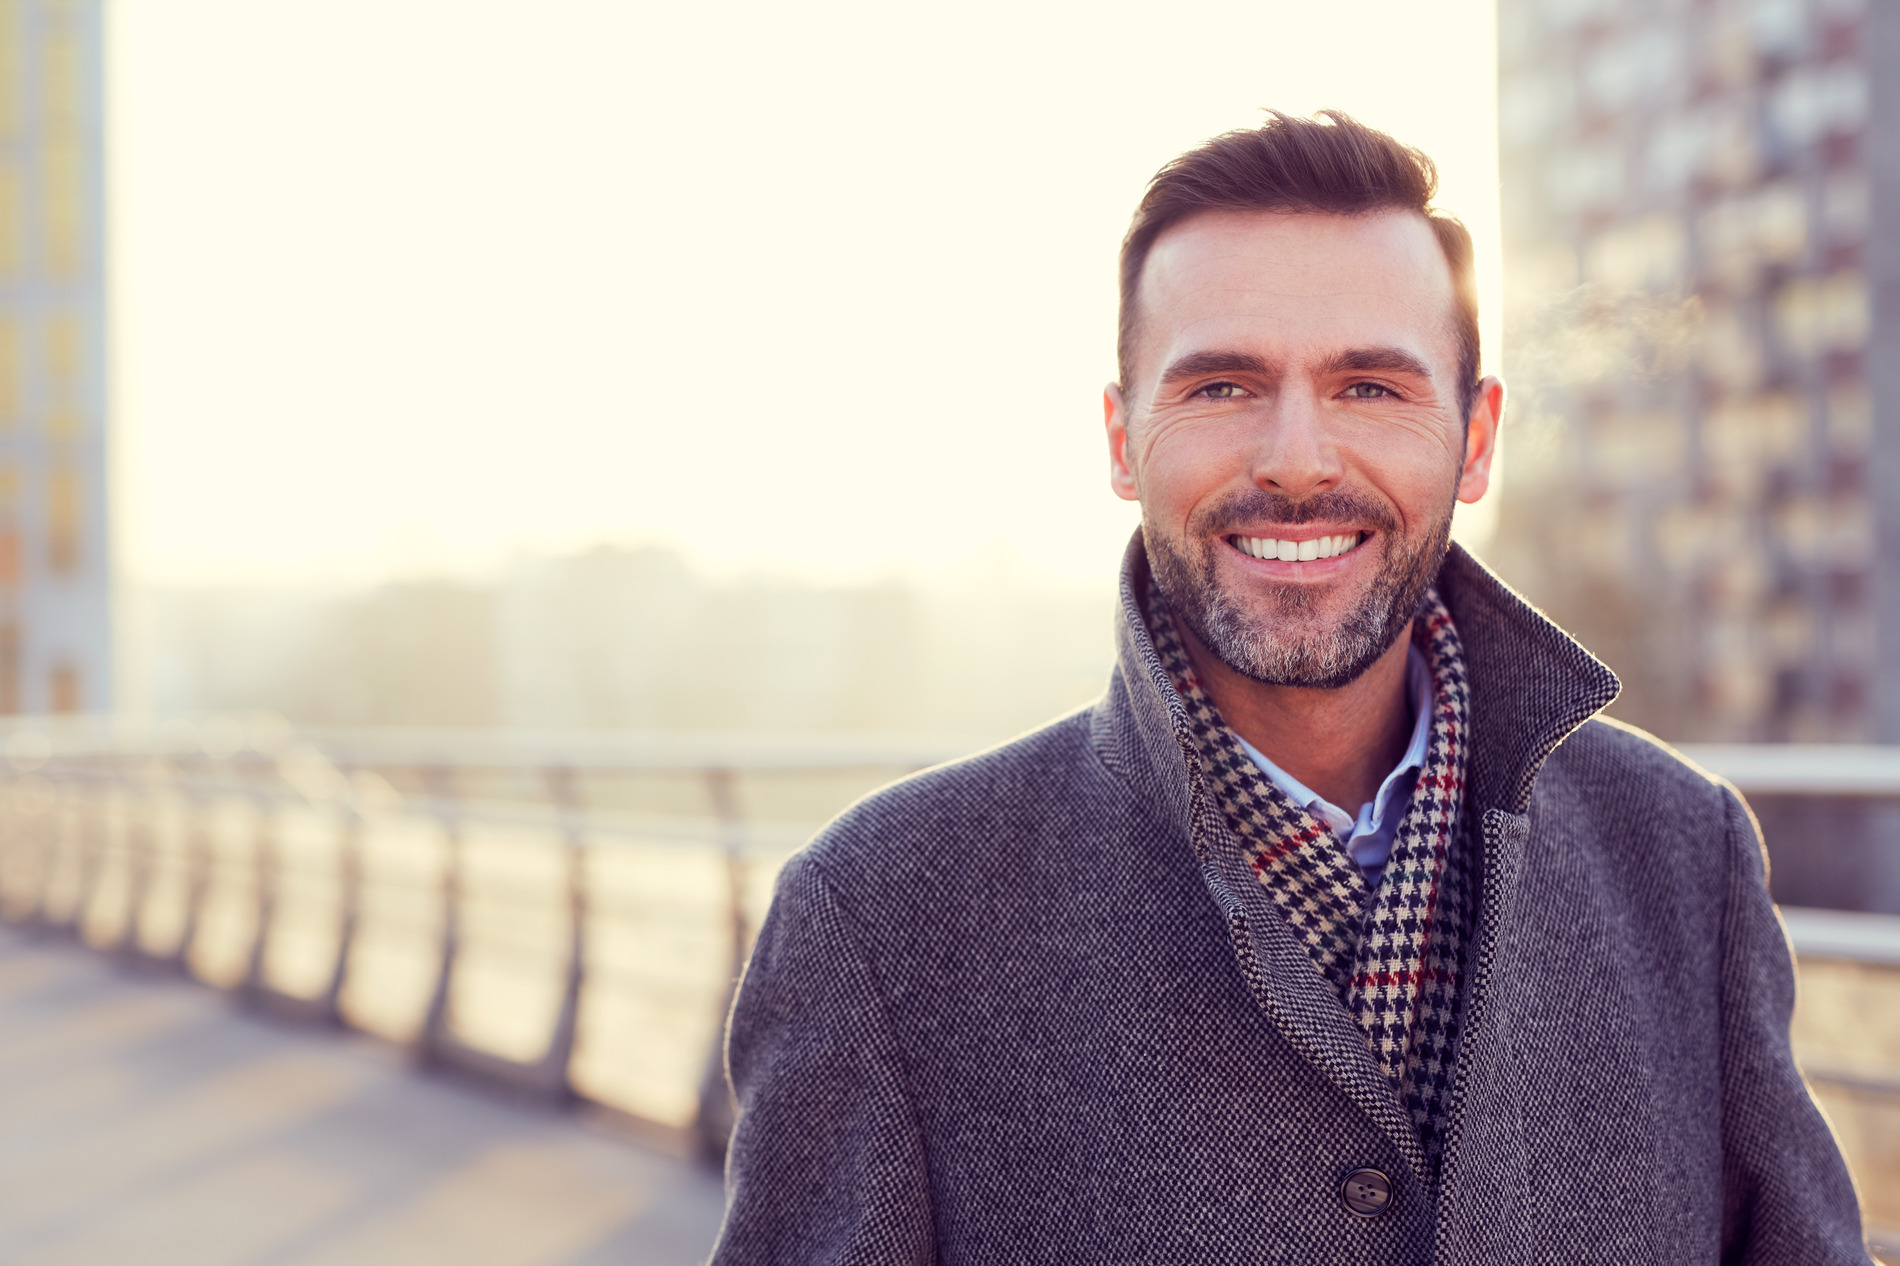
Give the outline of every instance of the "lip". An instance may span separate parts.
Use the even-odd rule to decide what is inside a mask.
[[[1304,523],[1299,525],[1264,524],[1254,529],[1232,529],[1221,534],[1224,539],[1235,537],[1269,538],[1300,541],[1334,535],[1355,534],[1371,537],[1373,530],[1357,524]]]
[[[1225,532],[1220,538],[1228,553],[1241,563],[1263,576],[1277,581],[1316,582],[1335,577],[1347,570],[1372,543],[1379,533],[1368,528],[1346,525],[1302,524],[1296,527],[1276,525]],[[1296,542],[1349,533],[1360,535],[1359,544],[1345,553],[1328,558],[1305,561],[1255,558],[1235,545],[1235,538],[1277,539]]]

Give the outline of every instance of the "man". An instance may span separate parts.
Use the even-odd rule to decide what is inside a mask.
[[[1021,740],[887,788],[849,809],[786,867],[732,1014],[728,1060],[740,1107],[717,1263],[1650,1263],[1865,1263],[1854,1193],[1833,1141],[1789,1055],[1793,975],[1752,818],[1735,793],[1644,734],[1595,716],[1618,690],[1610,672],[1447,539],[1453,504],[1485,493],[1504,396],[1495,377],[1481,380],[1470,241],[1457,222],[1433,212],[1430,160],[1339,114],[1323,122],[1278,117],[1213,141],[1164,168],[1146,194],[1123,247],[1120,382],[1105,393],[1112,487],[1143,512],[1123,568],[1117,668],[1102,700]]]

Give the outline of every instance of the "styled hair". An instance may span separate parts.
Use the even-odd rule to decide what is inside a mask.
[[[1326,121],[1292,117],[1275,110],[1261,127],[1227,132],[1168,162],[1149,183],[1121,247],[1118,364],[1123,391],[1133,392],[1134,347],[1139,327],[1139,285],[1152,244],[1166,229],[1202,211],[1225,210],[1356,215],[1395,210],[1417,212],[1427,220],[1449,265],[1454,287],[1454,318],[1458,352],[1460,421],[1468,417],[1476,395],[1480,362],[1478,315],[1472,244],[1468,230],[1457,219],[1431,207],[1437,188],[1437,168],[1428,156],[1335,110],[1320,111]]]

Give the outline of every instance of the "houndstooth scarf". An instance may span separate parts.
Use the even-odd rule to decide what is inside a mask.
[[[1431,670],[1434,703],[1427,754],[1380,880],[1370,884],[1331,831],[1277,787],[1251,760],[1202,688],[1159,590],[1150,585],[1150,631],[1162,662],[1184,701],[1203,768],[1252,870],[1355,1019],[1417,1128],[1428,1160],[1435,1170],[1443,1149],[1460,1012],[1461,951],[1469,933],[1473,882],[1459,824],[1466,765],[1469,702],[1464,663],[1456,628],[1435,591],[1428,593],[1412,633]]]

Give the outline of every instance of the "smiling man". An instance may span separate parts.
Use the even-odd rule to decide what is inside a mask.
[[[1865,1263],[1852,1183],[1788,1051],[1793,976],[1752,819],[1736,795],[1647,736],[1594,715],[1616,694],[1615,677],[1448,539],[1453,505],[1485,494],[1504,396],[1481,372],[1469,236],[1430,206],[1435,180],[1425,157],[1344,117],[1275,117],[1262,128],[1225,135],[1169,164],[1150,186],[1123,246],[1120,380],[1105,395],[1112,487],[1143,510],[1123,567],[1117,667],[1102,700],[1019,741],[890,787],[848,810],[786,867],[734,1008],[727,1053],[739,1105],[717,1263],[1604,1263]]]

